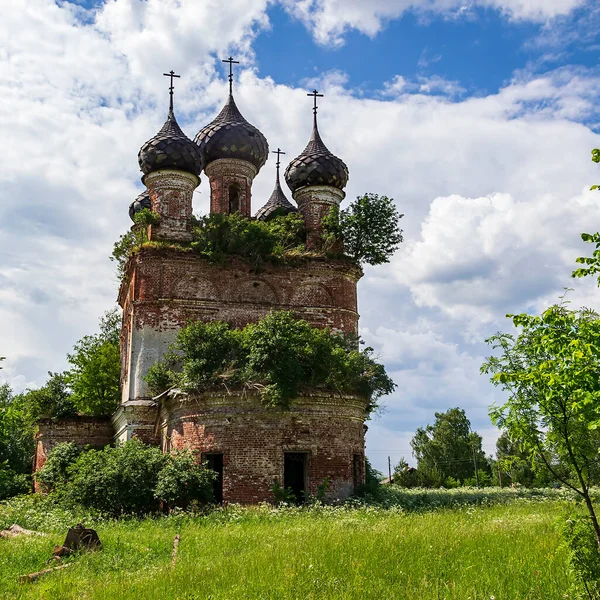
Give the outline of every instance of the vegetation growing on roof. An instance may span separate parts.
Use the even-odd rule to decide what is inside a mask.
[[[360,349],[356,341],[336,334],[327,329],[315,328],[305,321],[295,319],[292,312],[279,311],[271,313],[257,323],[248,325],[242,329],[234,329],[227,323],[216,321],[207,323],[195,322],[180,330],[175,342],[163,360],[149,369],[146,379],[153,393],[158,394],[174,386],[192,392],[236,387],[257,391],[265,405],[285,407],[304,389],[318,389],[345,394],[359,395],[368,401],[370,410],[374,408],[379,398],[392,392],[396,386],[386,373],[384,366],[374,361],[372,348]]]

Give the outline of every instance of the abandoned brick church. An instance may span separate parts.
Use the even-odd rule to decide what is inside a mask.
[[[268,264],[257,274],[244,260],[231,258],[226,265],[210,263],[200,255],[149,245],[130,257],[117,299],[123,310],[121,338],[122,402],[110,421],[81,417],[76,423],[41,427],[38,435],[37,468],[55,443],[69,439],[99,445],[138,437],[149,443],[160,444],[165,452],[187,448],[195,450],[220,474],[215,491],[218,501],[248,503],[274,500],[271,488],[275,480],[299,493],[315,494],[320,483],[327,477],[329,498],[345,498],[364,480],[366,401],[359,397],[320,392],[304,393],[286,409],[265,407],[253,394],[221,391],[193,395],[174,390],[154,399],[144,379],[147,370],[161,358],[182,326],[193,320],[223,320],[238,328],[258,320],[273,310],[287,310],[315,325],[352,335],[358,332],[357,283],[363,272],[351,262],[315,255],[297,264]],[[313,130],[306,148],[285,168],[285,179],[297,208],[286,197],[279,180],[279,149],[274,190],[268,201],[251,217],[252,183],[269,156],[268,142],[260,131],[245,120],[234,101],[230,69],[230,88],[227,102],[213,121],[201,128],[192,142],[179,127],[173,111],[173,86],[168,117],[160,132],[142,146],[138,156],[146,190],[130,205],[130,216],[147,207],[159,216],[158,224],[148,226],[149,241],[182,242],[191,241],[192,197],[202,171],[210,184],[210,213],[238,213],[246,217],[264,220],[298,210],[305,222],[308,250],[318,245],[323,217],[344,199],[348,173],[345,163],[328,150],[321,138],[317,124],[316,90],[314,95]]]

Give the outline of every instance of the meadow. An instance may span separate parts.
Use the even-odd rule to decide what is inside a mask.
[[[97,515],[73,515],[43,500],[19,499],[0,506],[0,529],[13,523],[47,532],[49,536],[0,539],[0,588],[3,598],[168,599],[178,600],[255,599],[434,599],[447,598],[498,600],[553,599],[570,598],[571,579],[555,522],[565,511],[563,491],[478,490],[418,491],[398,490],[387,497],[387,505],[374,506],[359,502],[338,506],[281,507],[263,506],[248,508],[229,506],[202,515],[176,514],[157,518],[109,520]],[[101,551],[81,553],[63,560],[73,565],[30,584],[18,583],[18,576],[45,568],[54,546],[63,543],[66,525],[83,516],[96,528],[104,545]],[[181,535],[175,567],[171,562],[174,535]]]

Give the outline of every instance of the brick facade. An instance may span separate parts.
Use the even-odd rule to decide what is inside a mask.
[[[239,159],[227,158],[213,161],[204,169],[210,183],[211,195],[210,213],[231,214],[237,212],[241,215],[251,217],[251,192],[253,180],[259,170],[249,162]]]
[[[318,248],[322,232],[322,222],[324,217],[328,214],[332,207],[339,206],[345,197],[345,193],[343,191],[331,186],[307,186],[296,191],[293,196],[304,219],[307,235],[307,248],[313,250]]]
[[[289,409],[264,408],[257,397],[239,392],[227,394],[207,394],[197,397],[180,396],[166,400],[161,411],[161,442],[165,452],[186,448],[202,452],[205,459],[207,454],[218,453],[223,454],[223,498],[224,502],[251,503],[275,500],[271,490],[274,480],[283,485],[285,452],[306,453],[306,491],[315,497],[318,486],[327,478],[329,485],[326,494],[327,499],[342,499],[351,494],[355,486],[364,482],[364,435],[365,401],[356,397],[327,394],[314,394],[301,397],[293,402]]]

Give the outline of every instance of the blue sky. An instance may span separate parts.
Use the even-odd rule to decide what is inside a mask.
[[[598,292],[592,282],[570,280],[575,257],[585,251],[578,233],[600,227],[600,197],[587,189],[600,178],[589,151],[599,145],[600,102],[600,6],[593,0],[238,0],[95,0],[91,3],[30,0],[4,13],[0,28],[0,138],[8,149],[0,176],[0,356],[8,357],[0,376],[17,390],[42,385],[48,372],[66,368],[65,355],[79,337],[94,330],[100,314],[115,305],[117,281],[109,255],[114,241],[129,225],[127,207],[141,188],[137,149],[159,129],[166,115],[168,81],[161,75],[172,68],[182,75],[176,86],[176,113],[190,138],[217,113],[227,95],[224,58],[232,53],[242,63],[236,71],[235,98],[243,114],[265,134],[272,148],[281,146],[289,160],[302,150],[310,134],[311,108],[305,92],[315,86],[324,91],[320,120],[323,139],[349,165],[348,199],[368,191],[392,196],[404,216],[405,243],[389,265],[367,270],[358,287],[362,337],[377,350],[399,388],[386,402],[385,413],[370,423],[367,452],[379,468],[410,454],[409,443],[416,427],[432,422],[434,412],[462,406],[492,453],[497,433],[487,418],[488,406],[503,399],[478,372],[487,351],[483,339],[506,326],[505,313],[540,310],[557,299],[565,285],[573,285],[572,302],[598,307]],[[269,197],[274,182],[274,160],[269,160],[253,183],[253,210]],[[203,180],[193,201],[196,212],[207,211],[208,186]]]

